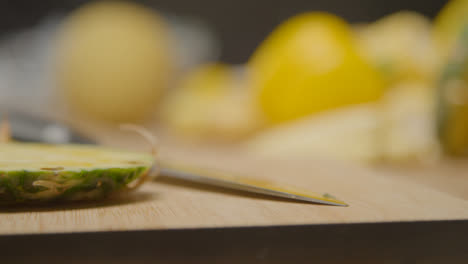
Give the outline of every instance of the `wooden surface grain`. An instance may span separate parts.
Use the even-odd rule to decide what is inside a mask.
[[[164,149],[163,159],[175,159],[193,165],[220,169],[293,185],[316,192],[328,192],[347,202],[350,207],[335,207],[296,202],[193,184],[162,177],[125,197],[120,197],[96,203],[85,203],[32,207],[0,207],[0,234],[48,233],[90,231],[157,229],[280,225],[325,223],[347,223],[468,219],[468,198],[457,192],[453,193],[446,187],[437,189],[435,184],[424,184],[417,180],[419,176],[411,177],[411,172],[404,176],[402,172],[386,170],[364,168],[327,161],[313,161],[261,160],[236,153],[204,152],[174,150]],[[462,178],[458,183],[467,186],[468,178]],[[442,183],[447,175],[439,175],[439,181]],[[465,174],[466,170],[458,170],[459,174]],[[460,187],[454,185],[454,190]]]
[[[206,227],[236,227],[305,224],[352,223],[468,219],[468,163],[464,161],[456,163],[443,163],[411,169],[406,168],[360,167],[355,165],[316,159],[292,160],[269,160],[248,156],[238,150],[186,144],[162,135],[159,150],[161,159],[177,161],[188,165],[218,169],[295,186],[318,193],[329,193],[348,203],[350,207],[336,207],[297,202],[194,184],[161,177],[125,197],[117,197],[99,202],[48,205],[31,207],[0,207],[0,234],[21,234],[119,230],[170,229]],[[134,150],[149,151],[151,147],[139,137],[111,127],[81,126],[82,130],[104,145]]]

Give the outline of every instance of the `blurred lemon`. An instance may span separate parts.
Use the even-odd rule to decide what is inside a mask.
[[[377,100],[385,89],[379,73],[368,64],[358,53],[352,32],[346,23],[338,17],[324,13],[307,13],[293,17],[278,27],[257,49],[250,60],[249,65],[252,75],[251,84],[259,93],[258,97],[259,103],[266,117],[272,122],[279,122],[293,119],[325,110],[347,105],[369,102]]]
[[[65,20],[63,27],[58,35],[57,60],[59,85],[71,106],[78,110],[91,116],[102,120],[117,121],[133,121],[143,118],[150,113],[156,105],[162,91],[167,84],[171,75],[171,60],[170,39],[167,27],[163,19],[154,12],[142,6],[129,2],[105,1],[92,3],[84,6],[73,13]]]
[[[225,140],[234,140],[243,136],[249,133],[259,125],[258,118],[255,109],[250,91],[244,84],[244,72],[242,68],[236,68],[227,65],[214,63],[200,66],[188,74],[182,81],[180,86],[168,96],[163,105],[162,117],[170,127],[177,133],[188,138],[196,139]]]
[[[439,148],[434,130],[433,95],[428,93],[427,88],[418,82],[410,83],[401,83],[391,88],[379,102],[350,106],[326,111],[293,121],[277,125],[259,133],[241,145],[246,152],[253,155],[262,157],[288,159],[300,159],[323,158],[361,163],[365,164],[379,162],[414,164],[430,162],[438,158]]]
[[[436,40],[441,53],[445,58],[451,54],[453,48],[455,47],[457,39],[465,25],[468,24],[468,0],[451,0],[446,4],[435,18],[434,27],[434,36]]]
[[[414,12],[402,11],[387,16],[371,24],[357,27],[357,33],[362,53],[370,59],[377,68],[381,70],[387,81],[393,83],[403,81],[421,81],[426,83],[430,83],[435,75],[438,65],[438,58],[433,40],[431,31],[432,27],[431,23],[426,17]]]

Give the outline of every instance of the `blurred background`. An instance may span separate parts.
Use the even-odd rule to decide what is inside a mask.
[[[348,162],[362,165],[387,164],[409,165],[436,164],[443,160],[462,157],[468,153],[468,1],[463,0],[441,1],[341,1],[337,0],[239,1],[59,1],[46,0],[41,2],[19,1],[2,2],[0,12],[0,109],[11,116],[14,134],[19,135],[33,128],[15,125],[15,118],[43,119],[66,124],[72,129],[94,141],[104,144],[119,144],[118,124],[133,123],[146,127],[156,134],[165,147],[186,146],[201,149],[213,148],[239,152],[256,157],[282,159],[304,159],[315,158]],[[63,140],[60,132],[48,130],[47,140],[54,141],[53,134]]]
[[[388,1],[356,0],[352,1],[334,0],[317,0],[313,1],[301,0],[282,1],[276,0],[267,1],[267,0],[250,1],[244,0],[232,1],[201,0],[196,2],[184,0],[163,1],[159,0],[149,0],[145,1],[134,1],[163,12],[198,19],[209,25],[221,43],[222,49],[221,60],[230,63],[245,63],[256,47],[275,27],[288,18],[301,12],[316,10],[328,11],[340,16],[350,22],[371,22],[391,13],[403,10],[414,10],[432,19],[447,1],[441,0],[414,0],[406,1],[402,0]],[[36,25],[49,16],[68,13],[86,3],[91,2],[84,0],[69,0],[65,1],[51,0],[44,0],[39,3],[23,0],[17,1],[5,1],[1,4],[0,29],[2,35]]]

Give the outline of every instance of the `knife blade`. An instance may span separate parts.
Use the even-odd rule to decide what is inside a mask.
[[[242,191],[277,197],[294,200],[326,205],[343,206],[348,206],[346,203],[327,193],[321,194],[314,193],[294,187],[258,179],[253,177],[249,177],[211,169],[206,169],[173,163],[174,162],[161,161],[160,166],[161,166],[160,173],[161,175],[186,181],[194,182],[207,185]]]

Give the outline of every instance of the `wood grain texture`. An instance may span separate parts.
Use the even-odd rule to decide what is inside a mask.
[[[170,151],[166,149],[164,159],[175,159],[194,165],[222,169],[295,185],[316,192],[328,192],[348,202],[350,207],[334,207],[295,202],[192,184],[165,178],[147,184],[141,189],[127,197],[114,198],[104,202],[40,207],[0,208],[0,234],[45,233],[89,231],[186,228],[203,227],[248,226],[329,223],[382,222],[395,221],[468,219],[468,200],[448,192],[409,180],[404,177],[395,177],[393,171],[380,171],[323,161],[287,161],[261,160],[237,154],[203,153],[194,154],[193,151]]]
[[[259,226],[273,225],[381,222],[428,220],[451,220],[468,219],[468,162],[440,164],[417,169],[399,168],[366,168],[324,160],[267,160],[245,155],[234,147],[224,148],[186,144],[159,133],[161,137],[160,155],[162,159],[179,161],[188,165],[219,169],[295,186],[318,193],[327,192],[348,203],[350,207],[335,207],[296,202],[193,184],[166,178],[159,178],[126,197],[117,197],[102,202],[54,205],[35,207],[0,207],[0,234],[46,233],[92,231],[189,228],[206,227]],[[149,151],[149,147],[140,137],[111,128],[76,124],[80,129],[98,140],[100,144],[134,150]]]

